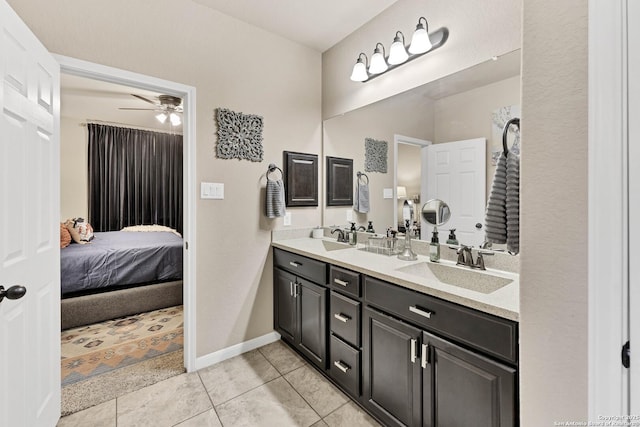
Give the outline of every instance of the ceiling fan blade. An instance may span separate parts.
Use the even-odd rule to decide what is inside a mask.
[[[130,108],[120,107],[117,109],[122,110],[136,110],[153,111],[157,111],[157,109],[151,108]]]
[[[135,94],[130,94],[133,96],[139,99],[151,104],[156,105],[156,103],[150,100],[149,99],[139,95]]]

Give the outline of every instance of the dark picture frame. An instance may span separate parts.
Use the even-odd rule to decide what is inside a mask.
[[[344,158],[326,156],[327,172],[327,206],[353,206],[354,183],[353,174],[353,160]]]
[[[285,201],[286,207],[318,206],[318,155],[313,154],[283,151],[283,157],[285,184]]]

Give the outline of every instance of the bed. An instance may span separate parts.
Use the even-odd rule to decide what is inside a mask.
[[[61,311],[62,329],[66,329],[161,308],[182,304],[183,240],[176,233],[162,231],[146,232],[114,231],[112,232],[96,232],[91,242],[86,244],[72,244],[61,250],[61,290],[62,300]]]

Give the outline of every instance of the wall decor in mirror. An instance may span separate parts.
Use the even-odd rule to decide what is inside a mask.
[[[285,151],[283,153],[283,158],[285,181],[285,193],[286,207],[318,206],[318,156],[314,154],[301,153]]]
[[[353,187],[353,160],[351,159],[332,157],[326,157],[327,169],[327,206],[349,206],[353,205],[353,198],[354,194]]]

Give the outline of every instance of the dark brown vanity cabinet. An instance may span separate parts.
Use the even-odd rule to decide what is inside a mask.
[[[326,369],[327,341],[327,308],[328,290],[326,286],[326,264],[315,260],[277,249],[274,250],[274,327],[290,345],[295,347],[321,369]]]
[[[454,316],[459,306],[377,280],[365,277],[365,301],[376,305],[365,307],[363,323],[363,400],[366,407],[387,425],[476,427],[517,426],[516,370],[514,366],[494,360],[476,350],[487,345],[486,337],[478,336],[476,346],[473,339],[469,340],[474,348],[466,348],[431,332],[429,321],[437,319],[444,330],[460,328],[465,329],[464,325],[455,325],[462,320]],[[482,315],[499,334],[502,326],[515,327],[515,323]],[[416,306],[421,318],[414,324],[407,322],[405,313],[399,312],[397,308],[405,305],[408,313],[415,313]],[[478,325],[466,325],[472,330]]]

